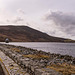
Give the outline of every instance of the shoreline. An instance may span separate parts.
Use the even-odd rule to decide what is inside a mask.
[[[0,44],[0,50],[2,51],[8,56],[12,59],[19,65],[24,69],[27,69],[28,72],[32,74],[31,75],[42,75],[44,73],[48,73],[48,75],[50,71],[55,75],[63,75],[61,74],[65,72],[60,72],[55,70],[52,68],[50,67],[53,67],[53,63],[54,64],[58,65],[58,63],[61,64],[66,63],[67,65],[71,65],[75,66],[75,57],[74,57],[67,55],[56,54],[54,53],[52,54],[49,52],[40,51],[33,49],[20,46],[9,45],[5,44]],[[40,70],[43,69],[42,71]],[[39,74],[38,73],[39,71]]]
[[[68,55],[74,57],[75,57],[75,49],[74,51],[75,47],[75,44],[71,43],[65,43],[67,44],[63,43],[57,43],[45,42],[41,42],[43,43],[39,42],[35,43],[37,42],[16,42],[4,43],[4,42],[0,44],[6,44],[11,45],[20,46],[28,48],[31,48],[39,51],[40,50],[46,52],[50,52],[52,54],[57,54],[64,55]],[[48,44],[48,46],[45,45]],[[49,46],[50,44],[50,48]],[[51,46],[52,44],[52,48]],[[46,46],[43,46],[44,45]],[[54,46],[54,47],[53,48],[53,46]],[[72,48],[72,46],[73,46],[73,47]],[[44,47],[44,48],[43,49],[43,47]],[[48,48],[47,49],[47,47],[48,47]],[[73,52],[72,53],[72,51],[73,51]]]
[[[4,45],[14,46],[18,47],[22,47],[33,50],[41,51],[47,53],[53,54],[57,55],[68,56],[75,58],[74,56],[67,54],[54,53],[52,51],[52,53],[48,51],[44,51],[40,49],[38,50],[39,49],[35,49],[28,47],[21,46],[17,45],[9,44],[10,43],[6,44],[3,42]],[[63,44],[61,42],[49,42],[50,43],[60,43]],[[35,42],[30,42],[32,43],[33,43]],[[19,42],[14,42],[17,43]],[[29,42],[25,42],[28,43],[29,43]],[[24,43],[23,41],[22,43]],[[39,41],[38,43],[40,43]],[[42,43],[44,43],[43,41]],[[0,44],[1,44],[1,43],[0,42]],[[48,42],[47,42],[47,43],[48,43]]]

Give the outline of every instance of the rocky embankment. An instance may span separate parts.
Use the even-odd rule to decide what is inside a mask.
[[[32,49],[19,46],[8,45],[0,44],[0,50],[3,52],[12,59],[20,66],[26,71],[29,73],[31,74],[29,75],[75,75],[75,58],[71,56],[66,55],[54,54],[49,53],[41,51],[34,50]]]

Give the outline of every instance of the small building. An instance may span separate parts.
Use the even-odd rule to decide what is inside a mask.
[[[9,39],[7,37],[5,40],[6,43],[9,43]]]

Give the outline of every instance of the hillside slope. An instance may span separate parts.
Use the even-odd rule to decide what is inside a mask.
[[[18,42],[65,42],[63,41],[67,39],[59,38],[47,35],[46,33],[43,33],[39,31],[26,26],[0,26],[0,42],[2,42],[6,39],[4,38],[8,38],[11,40],[9,41]]]

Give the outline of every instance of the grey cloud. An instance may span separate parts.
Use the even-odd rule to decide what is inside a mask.
[[[21,21],[23,21],[25,20],[20,17],[18,17],[12,21],[15,23],[17,23]]]
[[[23,14],[25,14],[24,10],[20,9],[18,9],[17,12]]]
[[[10,22],[11,21],[7,19],[6,22]]]
[[[20,17],[16,17],[10,20],[8,19],[5,21],[8,23],[15,23],[15,24],[19,22],[23,22],[24,20],[24,19]]]
[[[52,12],[48,13],[44,16],[44,20],[48,21],[52,20],[54,23],[59,29],[61,31],[67,34],[68,35],[72,35],[70,36],[75,37],[75,15],[74,14],[70,14],[57,11],[58,12]],[[58,31],[58,33],[59,33],[59,32]]]
[[[55,23],[59,25],[64,25],[62,26],[67,25],[75,25],[75,15],[69,14],[66,13],[66,14],[62,12],[50,12],[52,13],[48,13],[45,17],[46,20],[51,20],[52,19]]]

